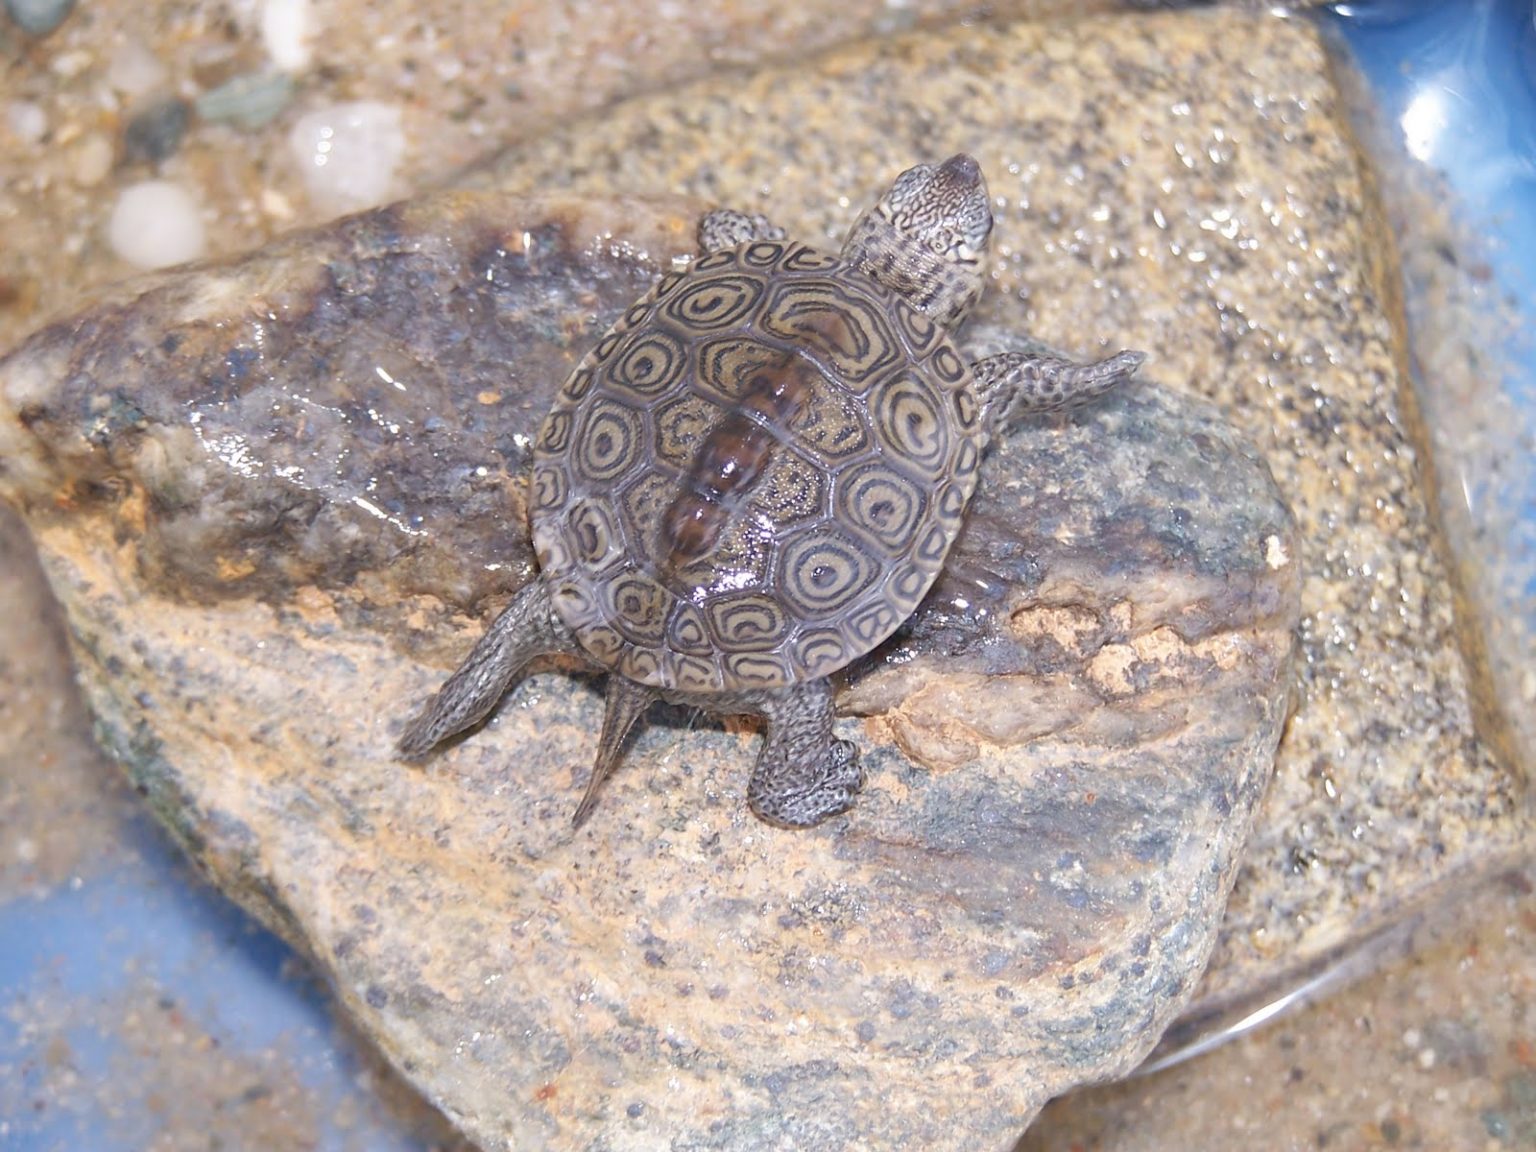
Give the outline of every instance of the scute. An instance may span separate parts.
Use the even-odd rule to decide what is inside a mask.
[[[807,628],[802,630],[792,649],[792,660],[807,678],[831,674],[847,662],[849,646],[846,636],[835,628]]]
[[[608,484],[633,467],[637,455],[645,452],[643,415],[638,411],[616,402],[600,390],[589,405],[585,405],[570,450],[576,471],[587,480],[601,484]]]
[[[752,591],[716,599],[709,607],[711,631],[718,647],[724,651],[771,651],[780,647],[789,634],[791,626],[784,608],[778,598],[759,591]]]
[[[700,610],[690,602],[683,600],[675,603],[667,628],[666,645],[674,651],[693,656],[709,656],[714,650],[713,641]]]
[[[921,313],[834,257],[799,244],[761,240],[703,257],[688,270],[665,277],[583,360],[559,394],[535,445],[532,511],[535,546],[557,612],[591,656],[633,680],[668,691],[694,695],[767,689],[830,674],[884,640],[912,611],[933,583],[974,487],[982,440],[967,367],[945,332]],[[701,445],[737,409],[734,439],[769,451],[708,553],[672,553],[662,523],[675,498],[688,489]],[[763,401],[764,378],[796,391],[788,403]]]
[[[698,341],[695,346],[694,370],[696,374],[695,385],[704,396],[718,404],[734,404],[740,400],[754,374],[770,366],[783,352],[748,333],[733,332],[729,334]]]
[[[829,477],[811,458],[794,451],[783,451],[772,463],[759,488],[757,504],[782,529],[791,530],[799,523],[823,518],[827,513]]]
[[[588,499],[575,505],[569,514],[569,531],[565,538],[575,549],[575,560],[593,573],[605,573],[621,566],[625,560],[624,539],[609,504]]]
[[[776,592],[796,615],[803,619],[818,621],[845,614],[861,603],[886,566],[861,542],[829,522],[795,536],[784,547],[776,573]]]
[[[552,511],[565,505],[568,494],[567,476],[564,468],[544,461],[534,469],[530,491],[532,509],[536,512]]]
[[[732,684],[743,690],[768,689],[783,685],[791,679],[792,672],[783,660],[761,653],[728,653],[723,659],[726,674]]]
[[[680,474],[688,468],[696,453],[698,445],[719,417],[721,403],[713,398],[692,392],[684,392],[668,399],[656,409],[654,418],[657,436],[655,447],[657,462]],[[666,477],[669,491],[674,487],[670,482],[670,477]]]
[[[656,316],[672,321],[683,333],[691,335],[730,328],[747,320],[762,297],[766,286],[761,277],[745,273],[719,274],[686,279],[660,301]]]
[[[839,519],[868,542],[895,558],[909,549],[918,526],[927,512],[927,499],[923,491],[903,474],[877,460],[864,463],[851,470],[840,486],[836,512]]]
[[[900,466],[910,466],[922,480],[936,481],[944,475],[951,456],[951,441],[954,422],[946,410],[944,394],[936,393],[922,379],[904,373],[874,393],[870,399],[871,416],[875,432],[887,454]]]
[[[948,341],[948,335],[933,319],[917,309],[892,309],[891,318],[906,344],[908,355],[913,358],[924,358],[934,353],[940,346]]]
[[[657,648],[664,640],[666,623],[672,599],[672,595],[652,578],[630,570],[606,581],[605,616],[630,644],[646,648]]]
[[[644,397],[656,397],[668,393],[687,366],[688,352],[676,336],[657,328],[643,328],[634,332],[617,348],[609,368],[613,380],[632,393]]]
[[[776,284],[762,315],[761,326],[765,333],[809,349],[847,387],[861,394],[876,386],[893,366],[906,360],[905,348],[898,340],[889,318],[890,303],[859,283],[846,283],[826,274]]]

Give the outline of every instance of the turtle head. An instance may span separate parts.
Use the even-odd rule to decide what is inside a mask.
[[[980,298],[985,278],[985,253],[993,222],[988,191],[977,160],[962,152],[938,165],[920,164],[899,175],[884,196],[854,224],[843,247],[842,257],[950,330],[957,328]]]

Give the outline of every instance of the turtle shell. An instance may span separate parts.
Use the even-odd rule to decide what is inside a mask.
[[[556,611],[591,657],[635,681],[669,692],[706,695],[771,689],[832,673],[885,640],[917,606],[940,570],[973,491],[984,438],[970,371],[946,332],[918,310],[839,259],[795,243],[755,242],[702,257],[685,271],[667,276],[610,330],[565,383],[538,435],[530,502],[534,547]]]

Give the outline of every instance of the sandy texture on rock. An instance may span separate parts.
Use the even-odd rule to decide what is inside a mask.
[[[995,290],[984,315],[1081,354],[1110,343],[1149,350],[1151,370],[1211,397],[1259,443],[1300,521],[1304,652],[1298,703],[1204,995],[1212,1003],[1240,996],[1343,947],[1451,878],[1508,861],[1526,832],[1518,780],[1494,752],[1502,725],[1483,701],[1482,670],[1457,629],[1455,588],[1432,517],[1407,369],[1392,252],[1316,33],[1306,24],[1228,10],[979,27],[849,49],[739,83],[708,83],[633,103],[506,154],[482,176],[500,186],[688,192],[772,214],[799,234],[838,236],[891,168],[964,148],[979,156],[999,205]]]

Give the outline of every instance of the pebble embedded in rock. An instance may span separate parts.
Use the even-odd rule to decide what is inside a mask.
[[[14,22],[25,32],[36,37],[46,36],[59,27],[74,9],[74,0],[5,0],[5,8]]]
[[[312,18],[310,0],[265,0],[261,16],[261,29],[263,42],[269,56],[278,68],[289,71],[300,71],[309,65],[311,54],[310,43]]]
[[[113,53],[107,67],[107,83],[116,91],[133,98],[142,97],[165,83],[167,73],[164,66],[150,49],[140,40],[130,39],[119,45]]]
[[[123,141],[125,161],[129,163],[143,162],[157,164],[167,159],[177,151],[189,125],[191,107],[186,101],[177,97],[164,97],[150,102],[133,113],[125,129]]]
[[[5,110],[5,122],[7,131],[19,141],[26,144],[38,144],[48,131],[47,115],[41,105],[32,101],[19,100],[8,103]]]
[[[291,100],[294,88],[293,80],[286,72],[238,75],[197,99],[196,111],[203,120],[229,122],[249,130],[259,129],[267,124],[283,111]]]
[[[131,185],[123,190],[112,212],[109,227],[109,241],[114,252],[125,261],[145,270],[164,268],[189,261],[202,255],[205,249],[205,232],[197,200],[186,188],[168,181],[151,180]]]
[[[91,132],[79,140],[72,149],[71,159],[72,177],[79,187],[92,187],[100,183],[111,171],[114,156],[112,144],[106,135],[98,132]]]
[[[304,115],[290,132],[289,143],[299,163],[311,202],[326,210],[341,213],[381,204],[396,194],[395,173],[406,148],[400,108],[377,102],[351,102],[327,106]]]

